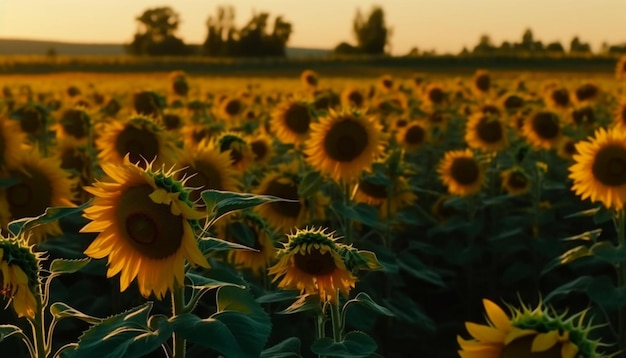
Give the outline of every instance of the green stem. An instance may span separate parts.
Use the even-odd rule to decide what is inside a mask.
[[[173,316],[176,316],[184,312],[185,305],[184,298],[184,286],[180,287],[176,287],[171,290],[172,298],[172,304]],[[184,358],[186,354],[185,339],[180,337],[179,335],[174,332],[173,335],[173,358]]]
[[[317,315],[316,320],[316,336],[318,340],[324,338],[325,338],[325,324],[326,318],[324,313],[324,309],[322,309],[322,311]],[[318,355],[319,358],[326,358],[326,357],[322,355]]]
[[[43,318],[43,307],[42,303],[41,294],[36,295],[37,302],[37,306],[34,319],[29,319],[33,334],[33,338],[35,341],[35,357],[39,358],[43,358],[47,357],[48,352],[46,342],[45,332]]]
[[[344,243],[349,244],[353,242],[352,231],[352,226],[353,224],[352,219],[344,217],[343,219],[344,225],[343,223],[344,231]],[[345,207],[347,208],[351,206],[351,186],[349,182],[342,182],[343,199]]]
[[[331,310],[331,315],[333,331],[333,338],[335,342],[340,342],[342,339],[342,321],[340,312],[339,307],[339,299],[338,292],[337,290],[335,300],[330,304]]]
[[[619,338],[619,346],[622,353],[622,357],[626,357],[626,307],[622,306],[619,310],[619,320],[618,324]],[[616,214],[616,221],[619,247],[626,245],[626,229],[625,225],[626,219],[626,210],[619,210]],[[626,285],[626,261],[622,261],[618,266],[617,275],[618,273],[618,289],[623,289]]]

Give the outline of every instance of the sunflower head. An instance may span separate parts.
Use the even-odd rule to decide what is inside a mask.
[[[310,88],[315,89],[318,85],[319,79],[317,74],[314,70],[307,69],[302,72],[300,76],[300,79],[303,84],[306,88]]]
[[[219,109],[219,113],[222,118],[229,119],[233,119],[238,118],[241,113],[243,113],[245,107],[243,101],[238,97],[234,96],[232,97],[228,97],[224,99],[220,102]]]
[[[274,153],[273,143],[270,137],[266,135],[258,135],[248,141],[252,152],[254,156],[254,162],[258,164],[262,164],[266,163],[273,157]]]
[[[469,147],[485,151],[498,151],[506,147],[508,143],[508,139],[505,126],[502,120],[497,115],[487,114],[483,112],[478,112],[471,116],[467,123],[465,136],[465,140]]]
[[[15,311],[19,317],[26,317],[31,319],[35,317],[37,306],[37,298],[34,296],[40,296],[40,282],[39,278],[40,264],[41,259],[39,254],[35,253],[29,245],[27,240],[21,236],[8,238],[0,237],[0,300],[3,298],[12,302]]]
[[[46,123],[48,122],[48,115],[47,110],[40,106],[28,104],[20,108],[10,116],[18,120],[21,131],[29,136],[38,136],[42,134],[46,127]]]
[[[389,91],[393,90],[394,86],[394,81],[391,75],[384,75],[379,78],[378,83],[379,88],[384,91]]]
[[[275,258],[277,251],[274,245],[273,233],[269,229],[264,221],[257,215],[248,211],[244,211],[229,218],[228,222],[223,230],[224,234],[223,240],[237,242],[248,246],[258,251],[238,250],[229,251],[228,258],[237,268],[249,268],[255,276],[261,276],[265,271],[268,266]],[[247,239],[252,241],[251,245],[240,236],[248,236]]]
[[[133,104],[136,114],[157,118],[160,116],[165,106],[165,102],[164,98],[155,92],[151,91],[141,91],[133,94]]]
[[[584,323],[586,311],[581,312],[567,318],[566,314],[556,314],[553,309],[544,306],[540,303],[536,308],[528,307],[523,304],[521,309],[509,305],[510,315],[490,300],[483,300],[488,322],[487,326],[467,321],[466,328],[472,337],[470,341],[459,337],[457,339],[461,349],[459,353],[461,357],[475,357],[472,353],[481,352],[481,357],[488,358],[502,358],[525,357],[568,358],[572,357],[591,358],[599,358],[606,356],[597,350],[603,344],[598,340],[594,340],[589,337],[593,329],[591,322]]]
[[[154,170],[148,162],[144,167],[131,163],[127,155],[121,165],[104,164],[103,169],[112,181],[104,182],[97,182],[86,190],[95,196],[92,205],[84,210],[84,216],[91,220],[80,232],[100,233],[85,251],[86,255],[96,259],[108,257],[107,277],[111,277],[120,273],[120,291],[125,291],[136,277],[139,289],[144,298],[154,293],[158,300],[163,298],[167,291],[183,285],[185,260],[194,265],[208,267],[208,263],[198,248],[194,231],[199,229],[198,220],[204,215],[195,209],[183,182],[176,180],[174,171]]]
[[[447,98],[447,94],[443,88],[443,87],[436,83],[431,83],[426,87],[422,97],[424,101],[427,105],[434,106],[438,106],[444,104]]]
[[[555,109],[567,109],[572,103],[572,101],[569,90],[563,87],[558,87],[550,89],[547,93],[546,98],[548,105]]]
[[[72,137],[73,139],[86,141],[89,134],[90,122],[90,117],[84,108],[77,107],[79,108],[68,109],[63,113],[59,121],[59,127],[61,135]]]
[[[609,209],[621,210],[626,199],[626,131],[615,128],[608,129],[600,128],[595,132],[594,136],[586,141],[579,142],[574,146],[579,154],[572,155],[575,162],[569,169],[570,173],[569,177],[574,181],[572,189],[576,194],[581,196],[583,200],[589,198],[594,202],[600,201]]]
[[[575,93],[576,100],[579,102],[589,102],[593,101],[599,97],[600,93],[600,88],[592,82],[588,82],[583,84],[576,88]]]
[[[518,94],[514,93],[507,95],[503,97],[502,105],[505,109],[506,111],[511,112],[515,112],[523,108],[525,104],[525,100],[524,97]]]
[[[530,115],[530,117],[524,120],[522,131],[531,145],[536,148],[547,149],[553,148],[558,142],[562,133],[560,121],[560,117],[556,112],[545,110],[540,110]]]
[[[504,189],[508,193],[512,195],[520,195],[525,193],[529,191],[531,184],[530,178],[523,168],[519,167],[516,167],[506,170],[501,173],[501,184]]]
[[[474,91],[478,94],[484,94],[490,91],[491,85],[491,77],[488,71],[481,69],[476,71],[474,75],[473,81],[473,85]]]
[[[186,74],[182,71],[175,71],[170,74],[171,87],[173,92],[174,93],[179,96],[187,96],[189,90],[189,86],[187,81]]]
[[[253,153],[246,139],[237,133],[233,132],[225,132],[215,139],[215,147],[219,149],[220,152],[228,152],[231,159],[232,166],[240,170],[245,170],[253,161]]]
[[[308,229],[296,229],[295,233],[287,235],[289,241],[284,244],[284,248],[278,251],[277,257],[278,261],[275,265],[269,268],[269,275],[275,275],[273,282],[280,280],[278,284],[279,288],[296,288],[303,294],[317,294],[322,302],[337,302],[339,292],[347,297],[351,288],[355,285],[356,279],[347,267],[340,253],[341,244],[336,243],[336,239],[332,233],[327,233],[325,229],[306,228]]]
[[[396,139],[399,144],[408,152],[414,152],[421,148],[423,144],[429,140],[430,133],[426,124],[420,121],[414,121],[409,123],[405,126],[400,129],[396,134]]]
[[[468,149],[464,150],[454,150],[446,152],[439,164],[437,171],[439,174],[443,183],[447,186],[450,194],[462,196],[470,196],[479,192],[485,183],[485,176],[483,167],[479,161],[475,158],[471,150]]]
[[[344,107],[355,107],[359,108],[364,106],[366,99],[365,95],[358,88],[352,87],[346,87],[341,94],[341,102]]]
[[[356,109],[345,109],[339,112],[330,110],[328,116],[322,118],[319,123],[313,123],[311,136],[305,143],[306,147],[305,152],[307,156],[307,160],[315,169],[337,181],[350,181],[357,178],[363,170],[368,170],[373,161],[382,154],[386,137],[382,131],[382,127],[374,118],[366,116]]]
[[[622,129],[622,130],[626,130],[626,97],[622,98],[617,106],[614,111],[613,118],[613,125]]]
[[[271,129],[281,142],[291,144],[298,144],[303,142],[307,137],[309,133],[310,127],[313,117],[310,106],[307,102],[300,100],[295,100],[291,99],[284,102],[273,111],[270,123]]]

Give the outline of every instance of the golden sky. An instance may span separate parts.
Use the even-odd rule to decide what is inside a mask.
[[[238,26],[249,20],[253,12],[267,11],[271,16],[280,15],[293,24],[294,31],[288,45],[294,47],[332,48],[342,41],[353,42],[351,26],[357,8],[367,11],[375,4],[381,5],[385,11],[387,23],[392,28],[391,49],[394,54],[406,54],[414,45],[421,50],[437,49],[438,53],[459,52],[463,46],[474,47],[481,34],[488,33],[497,45],[505,40],[519,41],[525,28],[532,28],[536,38],[546,43],[558,40],[567,48],[573,36],[577,35],[592,45],[593,50],[598,50],[603,41],[613,44],[626,42],[626,0],[384,0],[374,1],[352,0],[231,0],[221,2],[198,0],[157,1],[151,0],[0,0],[0,38],[40,39],[74,42],[119,43],[130,42],[137,27],[134,18],[148,8],[169,5],[180,14],[182,21],[178,35],[188,43],[202,43],[206,35],[205,21],[221,3],[235,6]]]

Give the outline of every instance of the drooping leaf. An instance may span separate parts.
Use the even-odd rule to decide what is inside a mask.
[[[299,291],[295,290],[278,290],[280,291],[269,292],[258,297],[256,299],[257,302],[262,304],[266,303],[270,303],[287,301],[296,299],[299,295]]]
[[[359,292],[353,299],[347,301],[344,305],[344,311],[351,304],[358,304],[363,306],[376,313],[391,317],[395,314],[387,308],[382,306],[378,304],[367,294],[363,292]]]
[[[200,250],[204,253],[216,252],[221,251],[240,250],[259,251],[255,249],[244,245],[236,243],[223,240],[216,238],[209,237],[207,238],[203,238],[199,240],[199,246]]]
[[[63,302],[56,302],[49,306],[50,312],[57,321],[61,319],[70,317],[75,318],[81,320],[90,324],[95,324],[102,323],[103,319],[85,314],[74,308],[68,305]]]
[[[277,312],[279,314],[292,314],[301,312],[310,311],[321,312],[322,307],[320,302],[319,295],[309,294],[301,295],[297,300],[284,310]]]
[[[626,246],[622,245],[618,245],[616,248],[610,241],[602,241],[598,242],[591,246],[590,250],[593,255],[598,258],[604,261],[613,265],[617,265],[626,262]]]
[[[5,325],[0,325],[0,342],[1,342],[5,339],[15,334],[23,334],[23,333],[22,329],[14,325],[7,324]]]
[[[402,252],[398,257],[398,264],[402,270],[404,270],[411,275],[416,278],[440,287],[445,287],[445,284],[441,276],[426,265],[414,255],[408,252]]]
[[[91,262],[91,258],[84,258],[82,259],[57,259],[53,260],[50,266],[50,272],[53,274],[65,274],[74,273],[78,271],[84,267],[90,262]]]
[[[313,171],[306,174],[300,181],[298,187],[298,197],[309,197],[315,193],[323,183],[323,178],[320,173],[316,171]]]
[[[588,287],[596,278],[589,276],[583,276],[564,284],[558,287],[552,291],[545,297],[544,302],[547,303],[553,299],[568,295],[573,292],[586,292]]]
[[[559,266],[568,264],[581,258],[594,255],[587,246],[582,245],[573,248],[560,255],[560,256],[555,258],[548,263],[541,272],[541,276],[549,272],[555,268]]]
[[[299,338],[295,337],[291,337],[271,347],[264,349],[261,353],[260,358],[301,358],[300,351],[301,343]]]
[[[8,224],[8,229],[11,234],[17,236],[22,232],[30,229],[36,226],[56,221],[66,216],[81,212],[91,204],[92,199],[91,199],[81,205],[73,207],[48,207],[43,214],[36,217],[30,217],[18,219],[13,221]]]

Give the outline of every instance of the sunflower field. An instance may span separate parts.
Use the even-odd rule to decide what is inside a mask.
[[[528,76],[477,69],[473,76],[381,74],[373,78],[325,78],[312,68],[290,79],[206,78],[179,71],[146,75],[100,75],[2,76],[0,102],[0,266],[0,347],[14,357],[230,357],[360,357],[565,358],[626,357],[626,58],[616,64],[616,75]]]

